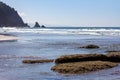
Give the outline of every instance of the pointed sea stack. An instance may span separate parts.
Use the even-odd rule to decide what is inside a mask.
[[[35,22],[34,28],[40,28],[40,26],[38,22]]]
[[[22,19],[14,8],[12,8],[4,3],[0,1],[0,27],[24,27],[28,26],[28,25],[24,23]]]
[[[46,28],[43,24],[41,27],[42,28]]]

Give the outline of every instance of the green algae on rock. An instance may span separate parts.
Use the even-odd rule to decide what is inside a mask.
[[[117,63],[108,62],[104,61],[87,61],[83,62],[78,62],[68,63],[58,64],[51,68],[51,70],[52,70],[59,73],[68,74],[80,74],[89,72],[96,71],[104,69],[107,69],[117,66]]]

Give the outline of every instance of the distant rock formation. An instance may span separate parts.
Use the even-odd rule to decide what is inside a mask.
[[[40,26],[38,22],[35,22],[34,28],[40,28]]]
[[[43,24],[41,27],[42,28],[46,28]]]
[[[43,25],[40,26],[38,22],[35,22],[34,28],[45,28],[45,26]]]
[[[28,25],[24,23],[22,19],[17,12],[17,11],[14,10],[16,9],[12,8],[4,3],[0,1],[0,27],[23,27],[28,26]]]

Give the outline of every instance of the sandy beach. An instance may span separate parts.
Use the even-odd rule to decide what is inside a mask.
[[[8,41],[17,40],[19,38],[17,37],[12,36],[0,35],[0,36],[0,41]]]

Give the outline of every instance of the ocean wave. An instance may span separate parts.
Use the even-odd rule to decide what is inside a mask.
[[[116,36],[120,36],[120,29],[114,28],[107,28],[109,29],[103,28],[88,28],[74,29],[69,28],[71,29],[63,29],[65,28],[62,29],[48,28],[35,29],[23,28],[1,28],[0,31],[2,33],[8,33],[6,32],[11,33],[15,32],[18,33],[30,33],[45,34],[72,34],[87,35],[109,35]]]
[[[0,59],[7,59],[18,58],[16,59],[20,58],[23,59],[21,58],[25,59],[23,58],[28,59],[41,59],[43,57],[35,56],[22,56],[10,55],[0,55]]]

